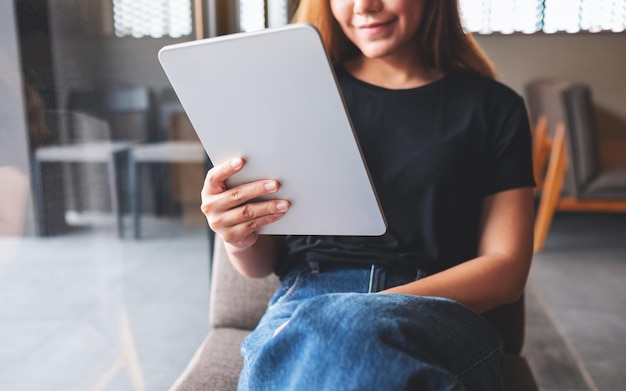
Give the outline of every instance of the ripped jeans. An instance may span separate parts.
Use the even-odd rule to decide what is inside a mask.
[[[490,391],[503,389],[500,371],[502,344],[496,333],[483,317],[457,302],[448,299],[407,295],[369,293],[408,283],[422,276],[392,271],[380,266],[323,264],[319,267],[304,264],[295,267],[281,279],[281,284],[257,327],[244,341],[241,348],[244,366],[240,376],[238,390],[348,391],[419,390]]]

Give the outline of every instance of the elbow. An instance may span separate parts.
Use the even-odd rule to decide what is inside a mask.
[[[511,281],[508,281],[504,286],[503,284],[500,296],[502,302],[499,304],[509,304],[513,303],[517,301],[524,295],[527,279],[527,274],[523,274],[523,277],[521,276]]]
[[[513,303],[517,301],[524,295],[525,289],[525,285],[520,285],[522,286],[514,286],[506,290],[505,294],[503,296],[503,303],[501,304],[509,304]]]
[[[532,259],[532,254],[525,254],[517,257],[509,257],[506,268],[502,271],[509,277],[500,279],[502,285],[500,285],[500,296],[502,300],[502,304],[509,304],[518,301],[524,294],[526,287]]]
[[[496,306],[510,304],[516,302],[524,295],[526,287],[528,275],[528,267],[521,267],[518,263],[515,267],[503,269],[498,275],[507,277],[503,278],[498,278],[493,290],[494,296],[491,297],[497,298],[494,303]]]

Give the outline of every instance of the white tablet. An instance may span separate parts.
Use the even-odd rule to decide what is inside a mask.
[[[212,162],[217,164],[238,156],[245,157],[246,167],[230,179],[229,186],[261,179],[277,179],[282,189],[273,197],[290,200],[292,206],[284,218],[259,230],[263,234],[320,235],[382,235],[386,230],[386,222],[337,84],[332,67],[327,57],[317,30],[308,24],[295,24],[251,33],[241,33],[167,46],[159,51],[159,60]]]

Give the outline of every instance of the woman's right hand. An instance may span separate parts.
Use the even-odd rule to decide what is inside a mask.
[[[249,202],[259,197],[275,194],[279,189],[279,183],[274,180],[261,180],[244,184],[228,189],[225,183],[228,178],[242,170],[245,163],[242,158],[235,158],[212,168],[208,171],[201,194],[202,198],[201,209],[207,219],[210,228],[222,238],[224,242],[241,250],[247,249],[257,241],[258,236],[256,231],[261,227],[274,222],[282,218],[289,208],[290,204],[285,200],[272,200],[253,202]]]

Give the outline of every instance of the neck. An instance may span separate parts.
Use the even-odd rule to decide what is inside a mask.
[[[368,83],[382,87],[392,89],[406,89],[419,87],[433,82],[439,79],[443,76],[442,72],[436,69],[424,66],[418,57],[410,56],[390,56],[379,58],[368,58],[362,55],[345,63],[344,65],[347,71],[355,77]]]

